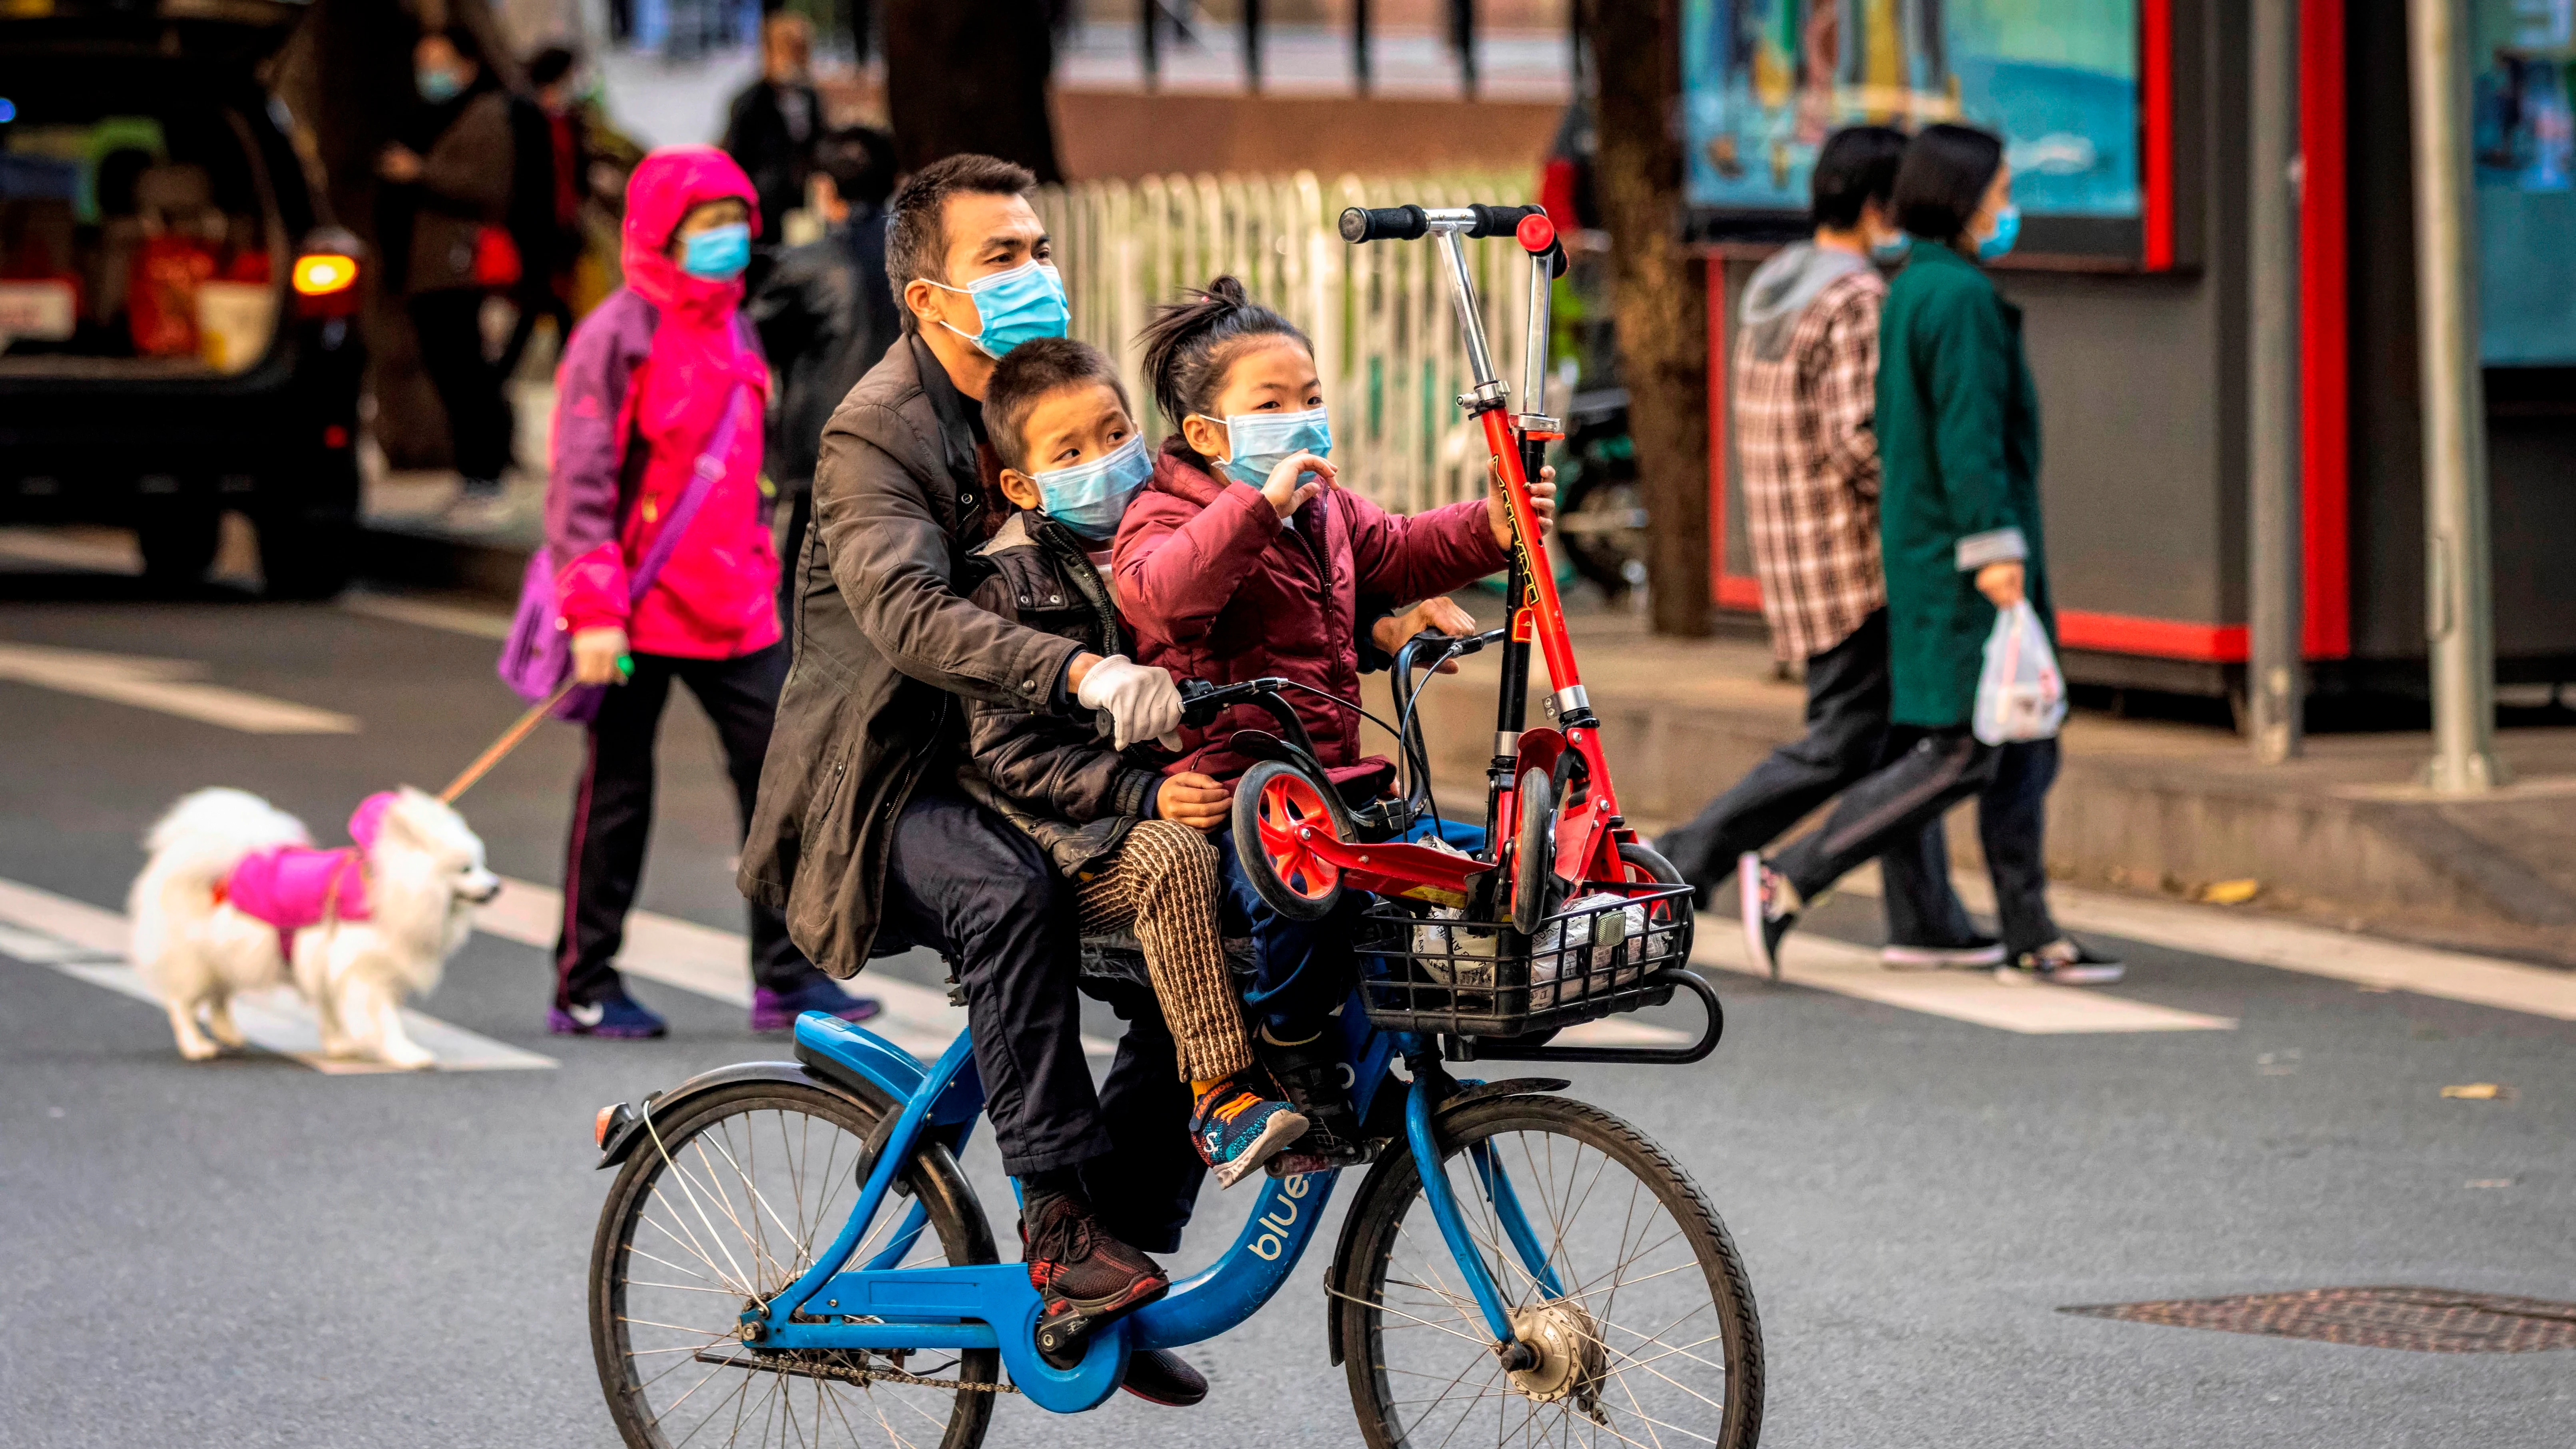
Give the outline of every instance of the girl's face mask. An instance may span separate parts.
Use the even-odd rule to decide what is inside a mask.
[[[2007,204],[1995,212],[1993,232],[1977,242],[1977,253],[1980,260],[1993,261],[2009,253],[2014,247],[2022,221],[2021,212],[2017,205]]]
[[[1229,456],[1219,461],[1224,473],[1257,489],[1264,486],[1275,468],[1289,456],[1302,451],[1329,458],[1332,443],[1327,410],[1321,407],[1302,412],[1261,412],[1229,416],[1221,421],[1227,433]],[[1220,421],[1199,415],[1208,422]]]
[[[692,276],[714,281],[730,280],[745,271],[750,253],[748,223],[735,223],[712,228],[687,236],[682,243],[681,269]]]
[[[1128,505],[1150,479],[1153,464],[1140,434],[1108,453],[1089,462],[1030,475],[1039,490],[1042,511],[1088,540],[1099,542],[1112,538]]]
[[[1066,336],[1069,323],[1069,305],[1060,275],[1051,263],[1035,259],[1016,268],[977,279],[964,289],[933,281],[931,285],[972,297],[980,320],[979,331],[970,334],[943,321],[941,325],[965,338],[992,359],[999,360],[1023,341]]]

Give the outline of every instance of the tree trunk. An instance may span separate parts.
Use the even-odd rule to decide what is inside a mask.
[[[1681,179],[1676,4],[1671,0],[1582,0],[1588,10],[1585,37],[1598,77],[1596,194],[1613,243],[1614,313],[1622,379],[1630,396],[1629,423],[1650,519],[1649,587],[1653,629],[1659,634],[1697,636],[1710,631],[1708,327],[1704,266],[1681,245]]]
[[[1027,166],[1043,184],[1062,180],[1047,101],[1054,46],[1046,0],[985,0],[969,5],[953,0],[887,0],[884,23],[889,116],[902,169],[911,172],[944,157],[969,151],[993,155]]]

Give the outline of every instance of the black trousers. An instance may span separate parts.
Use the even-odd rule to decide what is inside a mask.
[[[781,566],[778,602],[779,617],[786,628],[794,629],[796,594],[803,580],[802,551],[812,517],[812,496],[810,480],[804,486],[796,488],[781,500],[787,512],[778,555]]]
[[[1962,727],[1940,731],[1900,733],[1901,747],[1889,764],[1845,791],[1824,825],[1780,852],[1771,863],[1803,896],[1812,897],[1867,860],[1935,825],[1948,807],[1976,795],[1980,838],[1996,894],[2003,944],[2013,954],[2035,950],[2061,935],[2047,908],[2044,850],[2044,800],[2058,770],[2059,748],[2056,739],[1987,747]]]
[[[1690,823],[1663,836],[1656,846],[1704,896],[1729,877],[1741,853],[1763,849],[1807,814],[1889,761],[1892,687],[1886,610],[1873,612],[1849,637],[1807,660],[1806,732],[1799,740],[1777,747]],[[1891,833],[1880,851],[1889,940],[1897,944],[1932,946],[1965,944],[1975,933],[1948,880],[1949,860],[1937,813],[1911,834]]]
[[[715,726],[739,806],[738,828],[751,814],[789,652],[783,642],[749,655],[713,660],[635,654],[633,677],[609,690],[587,732],[587,748],[569,832],[563,924],[556,949],[558,1006],[592,1003],[623,992],[612,962],[621,946],[624,920],[633,902],[646,854],[655,790],[654,757],[658,728],[674,680],[686,684]],[[754,984],[780,993],[796,990],[821,974],[789,940],[780,914],[754,903],[748,909]]]
[[[1079,1165],[1095,1211],[1112,1234],[1148,1252],[1175,1249],[1198,1190],[1201,1167],[1187,1136],[1190,1091],[1174,1075],[1175,1048],[1149,990],[1111,998],[1129,1027],[1104,1083],[1095,1090],[1080,1039],[1079,945],[1074,886],[1057,873],[1040,846],[1005,821],[950,789],[925,780],[898,816],[887,866],[881,951],[902,943],[934,949],[951,963],[966,991],[976,1063],[1003,1168],[1014,1176]]]
[[[456,468],[467,480],[498,480],[512,459],[513,416],[503,396],[503,375],[486,356],[480,318],[484,293],[474,288],[452,288],[412,295],[407,303],[424,369],[447,414]]]

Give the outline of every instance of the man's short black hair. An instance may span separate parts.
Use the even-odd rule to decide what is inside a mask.
[[[1811,176],[1811,214],[1815,226],[1845,232],[1859,226],[1865,202],[1888,203],[1908,141],[1902,132],[1888,126],[1864,125],[1845,128],[1832,134],[1820,150]]]
[[[538,51],[527,61],[526,74],[531,87],[541,89],[561,80],[578,65],[578,56],[572,49],[553,44]]]
[[[1897,225],[1916,237],[1947,243],[1957,240],[1980,207],[1985,192],[2004,160],[2002,141],[1987,132],[1951,123],[1927,126],[1908,146],[1892,193]]]
[[[912,175],[894,195],[887,249],[888,277],[898,298],[914,278],[945,282],[946,239],[943,209],[950,197],[961,194],[1025,195],[1035,188],[1035,175],[1023,166],[981,153],[962,153],[938,160]],[[903,333],[916,332],[919,322],[908,306],[899,308]]]
[[[1022,431],[1032,410],[1045,396],[1078,385],[1105,385],[1115,393],[1123,410],[1130,404],[1112,361],[1096,347],[1070,338],[1038,338],[1017,344],[996,363],[981,411],[988,437],[1001,463],[1016,472],[1029,475],[1028,440]]]
[[[863,126],[849,126],[829,132],[817,144],[814,164],[832,180],[836,192],[845,203],[881,209],[893,191],[899,167],[892,137],[884,130]]]

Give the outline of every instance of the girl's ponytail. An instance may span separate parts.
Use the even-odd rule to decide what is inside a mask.
[[[1158,407],[1177,435],[1182,419],[1212,408],[1232,360],[1256,338],[1285,336],[1311,352],[1313,347],[1303,332],[1276,311],[1251,299],[1239,278],[1221,274],[1204,289],[1191,289],[1184,300],[1163,305],[1139,335],[1143,364]]]

